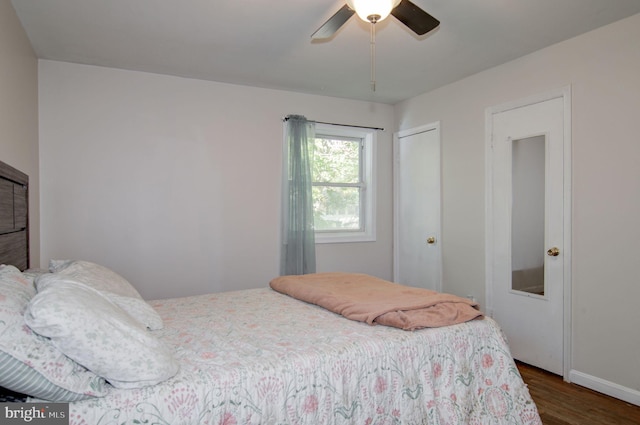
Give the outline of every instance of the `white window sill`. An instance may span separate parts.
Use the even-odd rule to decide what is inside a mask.
[[[356,232],[350,233],[344,232],[346,233],[331,233],[325,234],[315,233],[315,244],[341,243],[369,242],[375,242],[376,240],[375,234],[368,233],[362,232]]]

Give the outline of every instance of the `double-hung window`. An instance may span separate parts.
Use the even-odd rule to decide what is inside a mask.
[[[373,167],[375,159],[375,130],[330,125],[317,123],[315,131],[315,138],[313,146],[312,175],[312,183],[315,237],[317,243],[375,241],[375,192]]]

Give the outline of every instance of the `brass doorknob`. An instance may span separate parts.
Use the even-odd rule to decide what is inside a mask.
[[[547,252],[548,257],[549,256],[554,256],[552,257],[558,256],[560,252],[558,248],[556,247],[552,247],[554,248],[550,248]]]
[[[427,244],[435,244],[436,240],[436,238],[432,236],[426,239]]]

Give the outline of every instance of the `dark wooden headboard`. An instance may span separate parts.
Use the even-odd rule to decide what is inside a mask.
[[[29,177],[20,171],[0,161],[0,264],[11,264],[22,270],[29,268],[29,247],[28,192]]]

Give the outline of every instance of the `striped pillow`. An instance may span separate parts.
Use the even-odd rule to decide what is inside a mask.
[[[49,340],[31,331],[24,321],[24,311],[35,293],[32,279],[25,277],[15,266],[3,265],[0,268],[0,386],[21,393],[41,399],[61,402],[74,401],[106,394],[108,387],[104,380],[70,359],[58,350]]]
[[[0,352],[0,380],[3,387],[19,393],[45,400],[61,402],[71,402],[86,399],[92,396],[87,394],[74,392],[61,387],[59,385],[52,382],[44,375],[22,362],[3,352]]]

